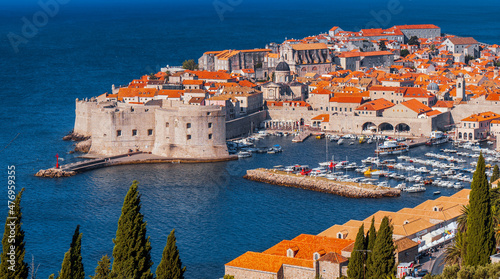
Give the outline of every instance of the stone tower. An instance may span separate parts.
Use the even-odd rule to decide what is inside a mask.
[[[466,85],[464,77],[461,75],[457,77],[456,88],[456,99],[461,99],[465,102],[467,98],[465,88],[466,90]]]

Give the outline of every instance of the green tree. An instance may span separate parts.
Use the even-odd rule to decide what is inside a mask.
[[[364,266],[365,262],[365,253],[366,248],[365,246],[366,242],[364,232],[364,223],[359,229],[356,237],[353,249],[351,256],[349,260],[347,274],[349,278],[360,278],[358,279],[364,278],[365,274]]]
[[[70,246],[69,251],[65,253],[61,269],[59,273],[58,279],[84,279],[85,277],[84,269],[82,260],[81,251],[81,243],[82,235],[79,231],[80,226],[77,224]]]
[[[111,265],[110,258],[106,255],[101,258],[101,259],[98,263],[98,265],[95,270],[95,274],[94,276],[90,276],[91,279],[108,279],[112,277],[110,277],[111,269],[110,270]]]
[[[469,212],[467,220],[467,246],[464,260],[464,264],[474,266],[489,264],[489,256],[495,252],[495,243],[493,227],[493,222],[491,212],[491,208],[489,184],[485,171],[485,163],[483,155],[481,153],[478,159],[476,171],[473,176],[473,180],[471,184],[471,191],[469,195]]]
[[[492,175],[490,179],[490,184],[494,182],[500,178],[500,173],[498,165],[495,165],[493,169]]]
[[[134,180],[124,200],[122,208],[122,212],[118,222],[116,237],[113,241],[115,245],[113,249],[113,262],[111,275],[119,278],[148,279],[154,278],[151,272],[152,263],[150,254],[151,246],[149,239],[146,235],[146,223],[143,216],[140,211],[141,207],[140,195],[138,191],[138,182]]]
[[[375,244],[377,236],[376,230],[375,227],[375,220],[373,216],[372,219],[371,223],[366,239],[366,250],[373,251]],[[372,252],[367,253],[366,264],[365,270],[366,272],[366,278],[371,278],[373,277],[371,273],[372,267],[371,269],[372,263]]]
[[[395,273],[396,268],[394,255],[395,251],[394,243],[392,238],[393,234],[393,230],[390,224],[387,215],[382,220],[376,239],[375,244],[371,253],[372,263],[370,267],[370,278],[385,278]]]
[[[382,51],[386,51],[387,49],[385,41],[380,41],[379,44],[379,50]]]
[[[28,263],[24,262],[25,252],[24,232],[22,229],[22,223],[21,200],[24,188],[19,191],[14,200],[13,203],[9,204],[9,210],[7,215],[2,243],[3,250],[0,256],[0,279],[20,279],[27,278],[29,273]],[[10,259],[12,255],[15,259]]]
[[[170,233],[167,239],[167,243],[165,247],[162,255],[162,259],[156,270],[156,275],[157,279],[183,279],[184,277],[183,275],[187,267],[182,267],[182,262],[181,262],[178,249],[176,245],[175,228]]]
[[[462,205],[461,212],[461,216],[460,214],[457,218],[457,228],[459,232],[465,233],[467,229],[467,220],[469,213],[469,205]]]
[[[446,247],[445,251],[445,255],[444,262],[448,264],[449,265],[455,265],[461,266],[462,264],[462,260],[464,257],[466,249],[466,240],[465,233],[461,232],[462,231],[457,231],[454,242],[453,244]]]
[[[474,59],[475,58],[471,55],[466,55],[465,58],[465,64],[467,64],[468,65],[470,61]]]
[[[409,39],[408,44],[409,45],[415,45],[420,46],[420,42],[417,36],[413,36]]]
[[[193,59],[189,59],[191,60],[186,60],[182,63],[182,67],[185,69],[192,70],[194,70],[198,68],[198,63],[197,65]]]
[[[410,54],[408,49],[403,49],[400,51],[400,55],[401,57],[405,57],[409,55]]]

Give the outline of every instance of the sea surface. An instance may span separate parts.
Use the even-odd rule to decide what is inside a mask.
[[[313,165],[332,155],[354,161],[373,155],[374,145],[331,145],[327,156],[324,142],[312,138],[301,144],[292,144],[290,138],[267,138],[260,145],[281,144],[284,150],[281,154],[255,156],[245,160],[208,164],[158,164],[114,167],[87,172],[70,178],[52,179],[35,178],[37,170],[55,165],[55,155],[59,154],[66,162],[78,161],[75,154],[69,154],[73,143],[60,140],[73,128],[75,99],[92,97],[111,90],[111,84],[126,84],[134,78],[157,71],[165,65],[179,65],[186,59],[198,59],[203,52],[211,50],[259,48],[270,42],[281,42],[286,38],[299,38],[324,32],[337,25],[347,30],[378,26],[384,28],[397,24],[435,23],[445,32],[465,36],[474,36],[479,42],[500,43],[499,3],[495,1],[476,2],[448,1],[275,1],[271,2],[257,1],[110,1],[105,4],[80,0],[62,1],[47,10],[35,1],[26,0],[0,5],[0,94],[2,106],[0,110],[0,166],[1,172],[0,203],[5,205],[3,217],[7,210],[7,166],[15,164],[17,186],[27,188],[23,197],[23,228],[26,234],[26,261],[34,260],[39,279],[58,272],[75,227],[79,224],[83,233],[82,250],[86,273],[91,276],[101,256],[112,253],[113,243],[123,199],[133,180],[139,180],[142,197],[142,207],[152,245],[152,256],[155,270],[170,231],[175,228],[182,261],[187,267],[186,278],[221,278],[224,273],[224,264],[247,251],[262,251],[283,239],[290,239],[302,233],[316,234],[335,224],[341,224],[351,219],[363,219],[379,210],[395,211],[405,207],[412,207],[432,197],[432,187],[425,193],[382,199],[349,199],[332,195],[257,183],[241,178],[246,169],[299,163]],[[419,147],[411,151],[412,156],[421,156],[431,148]],[[443,195],[457,192],[451,189],[440,189]]]

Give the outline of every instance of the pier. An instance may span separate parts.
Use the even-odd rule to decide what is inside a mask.
[[[427,143],[428,138],[424,137],[418,137],[420,138],[415,138],[411,140],[407,140],[406,143],[410,149],[411,148],[412,148],[420,146],[425,145],[426,141]]]
[[[296,136],[292,139],[292,142],[302,142],[308,138],[311,134],[309,131],[303,131],[301,132]]]
[[[42,177],[67,177],[83,172],[95,169],[113,166],[134,164],[155,163],[194,163],[217,162],[223,161],[236,160],[238,156],[231,155],[227,157],[210,159],[173,158],[169,158],[155,155],[145,152],[138,151],[109,157],[101,157],[83,161],[62,165],[58,168],[50,168],[45,170],[41,170],[36,173],[35,176]]]
[[[243,177],[250,180],[276,185],[299,188],[309,190],[334,194],[341,196],[352,198],[371,198],[394,197],[400,196],[401,190],[388,187],[383,187],[366,184],[351,182],[346,182],[332,181],[323,177],[313,177],[289,173],[272,169],[255,169],[253,170],[247,170],[247,174]]]

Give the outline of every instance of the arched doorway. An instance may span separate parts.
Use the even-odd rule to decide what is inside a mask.
[[[365,122],[362,127],[362,130],[365,131],[375,131],[377,130],[377,126],[372,122]]]
[[[383,123],[381,123],[378,127],[378,131],[394,131],[394,126],[392,124],[385,122]]]
[[[397,132],[409,132],[410,130],[410,126],[405,123],[400,123],[396,125],[395,130]]]

